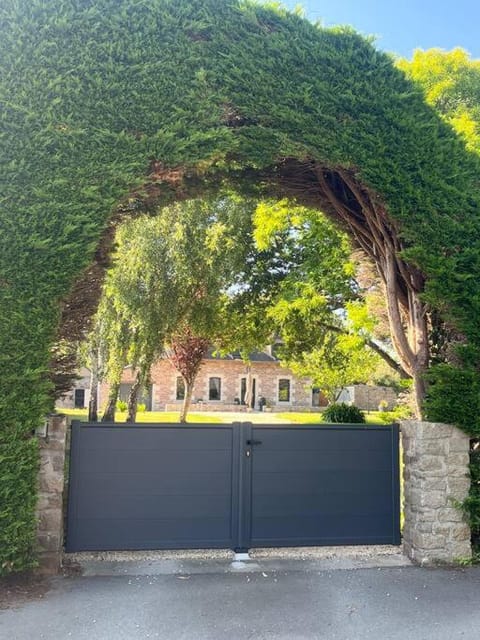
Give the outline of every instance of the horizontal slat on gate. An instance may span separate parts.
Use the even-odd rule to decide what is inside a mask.
[[[286,426],[278,427],[272,426],[253,427],[253,439],[261,443],[253,446],[252,465],[252,495],[251,540],[252,546],[324,544],[398,543],[398,484],[394,480],[396,464],[393,459],[396,449],[392,445],[394,434],[390,426],[382,427],[315,426],[303,427]]]
[[[377,494],[385,494],[385,484],[391,482],[391,473],[387,471],[356,471],[354,483],[352,478],[343,473],[342,477],[333,469],[329,471],[281,472],[270,472],[254,471],[253,478],[255,495],[268,494],[283,495],[309,493],[322,496],[337,490],[356,496],[361,496],[368,492],[372,491]]]
[[[129,426],[75,425],[72,446],[70,502],[67,541],[67,550],[148,549],[202,547],[232,547],[232,460],[233,430],[232,425],[188,427],[184,426],[136,425]]]
[[[143,472],[134,473],[130,471],[121,474],[125,482],[120,487],[117,474],[109,474],[99,473],[80,476],[82,486],[87,494],[91,495],[96,492],[99,485],[103,486],[102,492],[109,495],[120,492],[124,495],[158,494],[175,495],[216,495],[221,494],[230,495],[231,491],[229,483],[231,479],[229,474],[204,472],[192,474],[179,471],[174,473],[165,473],[161,471]]]
[[[99,424],[91,426],[82,426],[83,434],[88,433],[88,437],[82,437],[79,441],[77,446],[81,449],[86,448],[102,448],[107,444],[110,451],[124,449],[128,451],[135,450],[149,450],[158,443],[157,447],[165,451],[170,450],[190,451],[207,450],[231,450],[231,426],[219,425],[208,427],[173,426],[149,425],[131,425],[103,426]]]
[[[94,505],[90,499],[84,496],[78,501],[78,508],[84,519],[95,518],[99,519],[122,518],[122,514],[128,513],[131,518],[152,519],[158,519],[157,513],[161,513],[163,519],[222,518],[230,507],[230,492],[222,496],[214,495],[196,495],[193,502],[190,495],[147,495],[103,494],[96,499]]]
[[[84,455],[84,463],[82,467],[82,473],[86,474],[94,472],[101,468],[103,473],[125,473],[132,469],[157,469],[160,473],[168,474],[187,469],[192,473],[220,473],[229,474],[231,467],[231,454],[230,449],[203,450],[188,450],[153,448],[146,450],[109,449],[109,456],[105,457],[104,449],[97,449],[85,448],[81,451]]]
[[[298,494],[290,495],[257,495],[252,516],[260,518],[272,518],[285,516],[291,518],[303,517],[306,513],[311,517],[327,517],[335,515],[344,515],[346,498],[350,498],[352,494],[331,491],[322,495],[318,494],[303,495],[299,501]],[[355,501],[348,505],[348,512],[352,517],[361,516],[369,516],[380,513],[382,507],[378,503],[378,494],[373,493],[365,497],[361,502]],[[384,513],[390,513],[390,504],[384,504],[383,509]]]
[[[333,452],[360,451],[366,448],[370,450],[384,451],[391,437],[389,426],[381,427],[374,426],[370,427],[365,426],[351,427],[344,425],[335,427],[324,425],[297,426],[283,425],[273,425],[268,428],[264,426],[258,427],[254,425],[255,438],[261,440],[268,437],[268,449],[272,451],[283,450],[290,452],[298,450],[314,450],[322,452],[332,451]]]
[[[110,550],[184,548],[195,548],[214,547],[228,548],[231,544],[230,527],[230,518],[219,519],[193,518],[167,520],[159,518],[146,520],[130,517],[123,519],[81,519],[77,521],[77,536],[82,542],[82,550]],[[111,535],[114,529],[115,535]]]
[[[379,471],[391,471],[391,461],[385,457],[385,451],[378,450],[362,449],[354,451],[323,451],[311,449],[288,451],[269,450],[259,446],[255,451],[256,467],[261,468],[263,472],[292,472],[297,471],[308,472],[321,469],[327,472],[331,470],[345,471],[352,470],[361,471],[374,468]]]

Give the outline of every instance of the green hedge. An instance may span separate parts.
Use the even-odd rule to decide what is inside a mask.
[[[287,158],[354,170],[359,180],[377,194],[400,229],[410,257],[427,276],[426,295],[431,305],[467,339],[475,378],[480,358],[480,270],[479,161],[425,103],[421,92],[394,67],[392,60],[350,29],[323,29],[273,6],[265,8],[244,0],[61,0],[4,0],[0,9],[0,166],[0,441],[25,470],[15,513],[8,501],[18,488],[15,474],[7,474],[0,506],[9,546],[1,545],[0,564],[9,569],[24,566],[33,547],[34,456],[28,457],[30,431],[49,408],[48,365],[60,311],[73,284],[92,259],[100,237],[119,202],[125,210],[134,209],[154,159],[169,168],[181,167],[189,180],[216,189],[221,183],[239,189],[258,181],[258,175],[275,175],[274,167]],[[174,194],[164,189],[165,200]]]
[[[0,548],[1,552],[0,561],[0,575],[21,571],[35,566],[35,546],[36,522],[35,517],[36,495],[35,491],[38,471],[38,447],[35,439],[19,440],[12,439],[8,444],[0,444]]]

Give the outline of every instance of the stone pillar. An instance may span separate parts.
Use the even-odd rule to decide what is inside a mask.
[[[63,550],[63,533],[64,529],[63,512],[63,503],[65,460],[65,448],[67,425],[67,418],[62,415],[50,415],[47,420],[47,426],[46,433],[38,433],[40,453],[39,491],[37,508],[38,526],[38,543],[39,573],[48,574],[58,573],[61,567]]]
[[[470,486],[469,465],[469,436],[453,426],[439,423],[404,421],[401,426],[404,467],[404,516],[403,541],[404,551],[409,558],[420,565],[443,563],[453,563],[459,560],[471,557],[470,529],[459,505],[468,495]]]

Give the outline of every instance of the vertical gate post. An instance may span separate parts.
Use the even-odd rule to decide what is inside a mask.
[[[251,530],[251,484],[252,480],[251,475],[252,454],[251,447],[246,444],[252,437],[252,423],[245,422],[236,424],[238,429],[239,437],[238,453],[239,458],[238,507],[238,533],[235,551],[247,551],[250,546]]]
[[[50,415],[47,420],[45,432],[38,435],[39,439],[40,459],[37,512],[38,521],[37,538],[38,544],[39,572],[45,574],[53,574],[58,573],[61,567],[63,548],[63,533],[64,529],[63,510],[64,477],[65,467],[65,449],[67,425],[67,418],[63,415]]]
[[[401,426],[404,466],[404,514],[403,545],[406,555],[419,564],[451,563],[471,557],[470,529],[461,510],[460,504],[468,495],[470,484],[469,467],[469,436],[453,426],[444,424],[412,421],[403,421]]]

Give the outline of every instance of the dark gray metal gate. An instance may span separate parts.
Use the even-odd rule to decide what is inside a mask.
[[[398,426],[316,425],[311,426],[234,424],[230,425],[108,425],[73,422],[66,551],[141,549],[221,548],[246,549],[250,547],[340,544],[399,544],[399,502]]]

